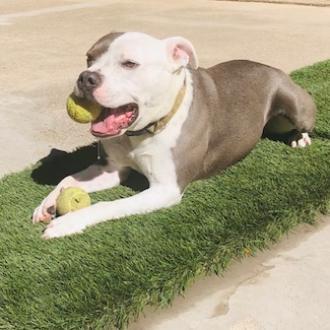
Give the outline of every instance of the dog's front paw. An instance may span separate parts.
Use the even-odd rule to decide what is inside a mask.
[[[87,225],[80,219],[74,216],[74,213],[70,213],[68,214],[60,217],[52,221],[46,228],[42,236],[43,239],[50,239],[55,238],[62,237],[83,232]]]
[[[35,209],[33,213],[32,218],[33,223],[44,222],[49,222],[54,216],[56,212],[56,201],[57,197],[58,196],[53,193],[50,194],[50,195],[45,198],[39,206]]]

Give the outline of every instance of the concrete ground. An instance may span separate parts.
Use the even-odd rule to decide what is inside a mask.
[[[0,71],[0,109],[2,117],[0,124],[0,139],[2,147],[0,154],[0,176],[23,168],[48,154],[51,148],[69,150],[93,140],[88,131],[88,126],[73,123],[65,114],[65,101],[79,72],[83,70],[85,65],[84,53],[98,37],[112,30],[123,31],[143,31],[160,37],[179,35],[189,38],[195,46],[202,66],[208,66],[221,61],[238,58],[250,59],[276,66],[287,72],[330,57],[330,8],[326,7],[192,0],[173,1],[101,0],[2,0],[0,4],[0,38],[1,42]],[[161,311],[145,310],[146,317],[141,316],[137,323],[131,325],[129,329],[184,329],[330,329],[330,272],[329,241],[330,233],[329,218],[322,217],[319,227],[301,226],[271,250],[232,265],[223,278],[211,277],[198,280],[187,292],[185,298],[177,298],[171,307]],[[318,4],[328,0],[319,0],[311,3]]]

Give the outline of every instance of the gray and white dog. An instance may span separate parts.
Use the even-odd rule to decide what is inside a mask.
[[[113,201],[105,201],[54,219],[47,227],[42,236],[46,239],[79,233],[88,227],[104,221],[152,211],[179,203],[185,188],[192,181],[210,176],[237,162],[247,155],[263,135],[289,133],[290,137],[289,144],[293,147],[304,147],[312,142],[308,134],[313,128],[316,108],[310,95],[292,81],[289,76],[277,69],[250,61],[237,60],[219,64],[207,69],[198,68],[198,61],[193,45],[186,38],[174,37],[161,40],[142,33],[130,32],[126,33],[110,33],[96,42],[88,52],[88,69],[80,74],[74,90],[75,94],[98,103],[103,109],[99,118],[91,124],[91,133],[99,139],[107,156],[107,165],[95,164],[76,174],[64,178],[33,213],[33,223],[52,218],[57,198],[62,189],[71,186],[84,188],[88,193],[118,186],[132,168],[145,175],[151,187],[133,196]]]

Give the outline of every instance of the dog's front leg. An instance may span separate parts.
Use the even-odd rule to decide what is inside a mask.
[[[158,209],[167,207],[179,203],[182,195],[179,188],[175,185],[162,185],[158,184],[134,196],[109,202],[100,202],[89,207],[67,214],[56,219],[51,222],[46,229],[43,235],[43,238],[47,239],[69,235],[82,232],[85,228],[107,220],[118,219],[129,215],[147,213]]]
[[[41,203],[34,211],[32,219],[34,223],[42,221],[50,220],[55,212],[56,206],[56,201],[62,189],[69,187],[78,187],[83,189],[88,192],[92,192],[110,188],[119,185],[121,180],[122,180],[127,176],[128,170],[126,169],[118,170],[113,166],[109,165],[105,166],[97,165],[95,164],[80,172],[63,179],[56,187]]]

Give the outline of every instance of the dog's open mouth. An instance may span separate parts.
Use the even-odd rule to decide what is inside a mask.
[[[127,128],[132,125],[138,116],[138,105],[134,103],[130,103],[116,108],[103,108],[102,112],[98,118],[93,122],[91,126],[91,133],[95,136],[100,137],[115,136],[120,134],[122,130]]]

